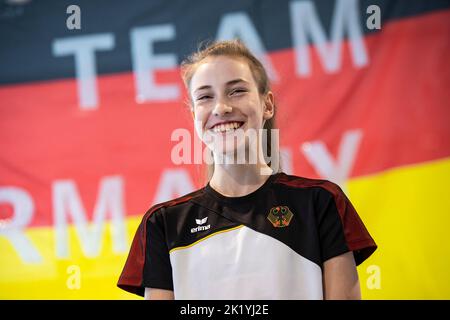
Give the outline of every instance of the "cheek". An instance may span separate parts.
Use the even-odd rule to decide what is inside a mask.
[[[262,107],[259,100],[254,100],[248,104],[248,108],[246,108],[246,112],[249,122],[251,122],[254,124],[258,124],[262,122],[263,120],[263,112]]]
[[[195,129],[198,133],[201,133],[203,129],[203,122],[198,120],[196,120],[194,125]]]
[[[204,134],[203,130],[207,120],[207,116],[206,113],[196,110],[194,114],[195,118],[194,119],[194,128],[199,138],[202,138],[203,133]]]

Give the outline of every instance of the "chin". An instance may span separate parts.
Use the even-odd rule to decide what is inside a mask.
[[[226,145],[214,145],[212,149],[211,149],[216,156],[219,155],[223,158],[223,164],[242,164],[247,162],[248,156],[249,151],[247,146],[244,141],[240,141],[236,144]]]

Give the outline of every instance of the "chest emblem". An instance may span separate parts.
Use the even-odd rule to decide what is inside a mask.
[[[293,217],[293,214],[287,206],[277,206],[272,208],[271,208],[267,218],[272,224],[273,226],[277,228],[284,227],[288,226]]]

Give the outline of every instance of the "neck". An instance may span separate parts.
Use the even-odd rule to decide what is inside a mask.
[[[270,176],[273,171],[266,163],[260,163],[256,164],[243,164],[221,165],[214,165],[214,173],[209,183],[212,188],[218,192],[226,196],[235,197],[244,196],[256,190],[264,184]]]

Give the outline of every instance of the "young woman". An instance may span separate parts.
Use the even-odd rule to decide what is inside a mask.
[[[196,132],[213,154],[214,162],[209,182],[202,188],[179,198],[155,205],[145,214],[134,238],[128,258],[118,283],[119,288],[153,299],[360,299],[360,289],[356,267],[375,251],[376,245],[349,200],[337,185],[325,180],[309,179],[283,173],[266,157],[259,157],[267,152],[271,159],[279,152],[270,148],[270,138],[263,144],[261,129],[272,130],[275,111],[274,97],[270,89],[267,75],[262,65],[240,41],[222,41],[213,44],[188,58],[182,65],[182,75],[189,94]],[[244,161],[236,161],[238,152],[246,151]]]

